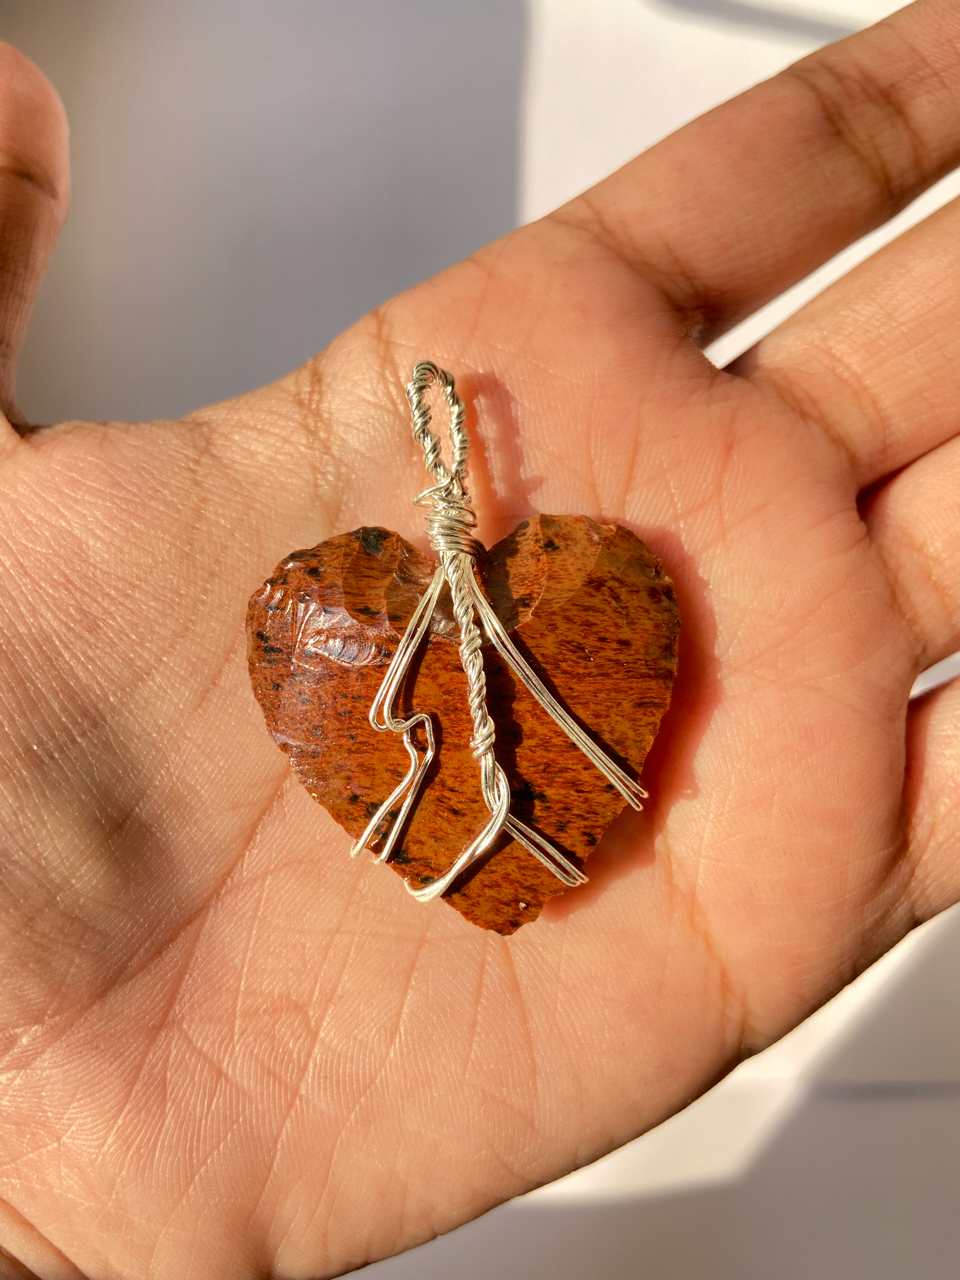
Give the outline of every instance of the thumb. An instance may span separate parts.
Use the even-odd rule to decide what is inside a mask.
[[[26,423],[15,402],[16,365],[30,314],[47,264],[66,214],[69,200],[68,128],[64,109],[56,92],[38,67],[12,46],[0,42],[0,409],[10,425],[22,432]]]

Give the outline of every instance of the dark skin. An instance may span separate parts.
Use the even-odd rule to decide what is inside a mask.
[[[279,384],[173,423],[69,423],[31,432],[12,399],[16,350],[67,203],[66,127],[54,91],[20,54],[0,51],[0,388],[0,657],[2,786],[0,1236],[9,1276],[233,1280],[329,1276],[408,1247],[607,1151],[675,1112],[741,1060],[783,1034],[913,927],[960,897],[960,690],[950,686],[907,709],[915,674],[960,646],[960,295],[960,210],[950,205],[839,282],[725,373],[707,363],[700,346],[891,214],[960,160],[960,9],[925,0],[876,27],[825,50],[682,130],[570,205],[385,305]],[[592,859],[591,881],[510,941],[472,928],[441,903],[417,905],[384,868],[347,858],[348,839],[292,779],[247,687],[243,629],[245,599],[286,552],[367,522],[419,539],[422,464],[409,433],[401,386],[423,356],[453,370],[474,416],[473,492],[488,544],[534,510],[580,513],[631,527],[660,553],[675,581],[685,626],[676,703],[644,777],[653,802],[617,820]]]

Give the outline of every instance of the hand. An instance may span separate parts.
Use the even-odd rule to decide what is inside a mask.
[[[54,94],[27,60],[5,48],[0,85],[3,397],[0,541],[2,769],[0,1243],[38,1276],[202,1280],[331,1275],[407,1247],[613,1148],[681,1107],[744,1057],[779,1037],[912,927],[960,896],[958,780],[960,689],[948,687],[907,711],[915,674],[960,646],[959,209],[950,206],[854,271],[725,373],[710,366],[699,346],[881,221],[960,159],[960,21],[955,4],[926,0],[872,30],[825,50],[681,131],[578,200],[382,307],[297,372],[264,390],[170,423],[73,423],[29,432],[11,402],[14,353],[66,200],[65,126]],[[488,544],[536,509],[626,523],[658,551],[675,580],[684,626],[676,700],[644,778],[653,800],[616,822],[589,865],[591,880],[509,941],[470,927],[442,903],[416,904],[383,867],[347,858],[349,839],[295,781],[266,731],[245,674],[244,603],[284,553],[368,522],[420,539],[421,515],[409,502],[425,483],[401,388],[420,357],[450,368],[473,413],[472,490]]]

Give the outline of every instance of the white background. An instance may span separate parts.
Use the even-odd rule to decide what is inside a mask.
[[[76,177],[73,213],[40,303],[22,368],[21,399],[35,419],[171,416],[274,378],[312,353],[364,310],[596,180],[686,120],[811,50],[896,7],[877,0],[772,0],[764,5],[732,0],[221,0],[3,0],[0,31],[36,58],[60,87],[73,121]],[[745,1065],[686,1112],[604,1160],[406,1256],[365,1269],[371,1280],[821,1280],[956,1280],[960,1255],[960,915],[953,912],[926,927],[780,1044]],[[716,346],[722,363],[888,233],[872,236]],[[951,177],[897,222],[913,220],[959,189]]]

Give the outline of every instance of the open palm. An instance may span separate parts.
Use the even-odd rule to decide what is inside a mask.
[[[960,14],[942,0],[929,0],[823,53],[688,127],[574,203],[386,305],[280,384],[172,423],[73,423],[27,431],[11,397],[15,350],[65,203],[64,129],[56,99],[33,66],[7,48],[2,54],[0,347],[7,425],[0,443],[0,677],[2,681],[0,941],[0,1237],[11,1276],[205,1280],[327,1276],[406,1247],[608,1150],[678,1109],[744,1056],[782,1034],[916,923],[960,896],[956,807],[960,693],[948,687],[907,714],[907,693],[917,672],[960,645],[960,392],[960,211],[950,206],[834,287],[728,372],[714,370],[699,346],[884,218],[960,159]],[[386,525],[423,544],[414,496],[427,482],[408,425],[402,386],[421,357],[450,368],[473,416],[472,492],[488,544],[531,512],[580,513],[631,527],[658,552],[675,581],[684,625],[676,700],[645,773],[649,808],[618,818],[590,862],[591,884],[548,905],[538,923],[509,940],[473,928],[441,903],[418,905],[383,867],[347,859],[348,838],[296,783],[268,735],[246,679],[245,600],[285,553],[364,523]]]

